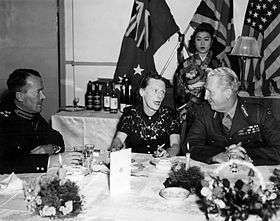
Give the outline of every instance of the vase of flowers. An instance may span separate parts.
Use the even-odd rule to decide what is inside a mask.
[[[218,167],[214,173],[208,180],[203,180],[201,192],[202,200],[202,206],[205,210],[206,216],[209,220],[217,220],[218,216],[222,220],[229,220],[233,221],[242,220],[261,220],[268,221],[272,216],[276,214],[280,207],[280,200],[279,183],[277,187],[276,181],[271,187],[266,187],[260,172],[250,163],[238,160],[232,160]],[[238,179],[234,181],[219,176],[219,172],[228,166],[234,165],[242,165],[250,168],[247,180],[243,179]],[[280,176],[276,175],[274,171],[274,177],[278,178],[278,183]],[[259,182],[256,182],[254,178],[258,178]]]
[[[60,179],[59,176],[50,174],[45,174],[37,178],[28,182],[24,183],[24,192],[28,210],[33,214],[39,215],[43,217],[58,218],[65,218],[74,217],[78,215],[82,210],[82,198],[79,193],[79,187],[73,182],[69,180],[64,179]]]

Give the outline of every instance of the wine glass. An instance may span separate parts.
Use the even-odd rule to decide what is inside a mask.
[[[79,99],[78,97],[74,97],[73,102],[74,109],[76,107],[78,107]]]

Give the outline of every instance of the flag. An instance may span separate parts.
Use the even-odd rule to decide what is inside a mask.
[[[171,36],[179,30],[179,28],[176,23],[165,0],[135,0],[134,3],[130,20],[124,36],[118,61],[114,76],[114,81],[123,78],[125,74],[129,79],[132,85],[133,90],[136,90],[139,86],[140,81],[145,74],[156,71],[153,55]]]
[[[249,36],[254,37],[257,39],[260,50],[261,58],[259,59],[252,59],[247,69],[249,73],[246,73],[248,83],[258,80],[262,82],[261,88],[263,96],[270,96],[274,92],[279,94],[278,86],[280,85],[279,77],[280,77],[280,0],[249,0],[246,11],[242,33],[243,36]]]
[[[190,20],[190,25],[194,30],[199,24],[203,23],[208,23],[214,28],[215,32],[215,36],[218,42],[215,46],[215,53],[219,59],[224,60],[226,64],[230,67],[230,63],[227,55],[231,50],[234,45],[235,35],[233,20],[233,0],[202,0],[195,13],[191,21]]]

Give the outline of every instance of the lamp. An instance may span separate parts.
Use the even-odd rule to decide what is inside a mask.
[[[242,64],[241,79],[241,84],[239,90],[244,91],[246,91],[245,78],[245,71],[246,59],[249,58],[257,58],[261,57],[260,54],[259,50],[258,43],[254,37],[244,36],[239,36],[236,41],[234,47],[231,52],[231,55],[240,56],[241,58]]]

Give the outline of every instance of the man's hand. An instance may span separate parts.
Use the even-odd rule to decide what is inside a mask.
[[[245,159],[246,157],[246,151],[241,145],[243,144],[240,142],[237,144],[233,144],[226,148],[226,152],[230,159]]]
[[[63,165],[79,165],[82,161],[83,157],[84,157],[82,153],[78,152],[66,152],[58,154],[54,155],[51,155],[49,158],[50,162],[49,163],[49,167],[59,167]],[[61,157],[61,163],[59,159],[59,158],[59,154]]]
[[[51,155],[55,153],[57,151],[55,150],[54,149],[54,145],[50,144],[46,145],[41,145],[30,151],[32,152],[29,153],[34,154],[46,154]]]

